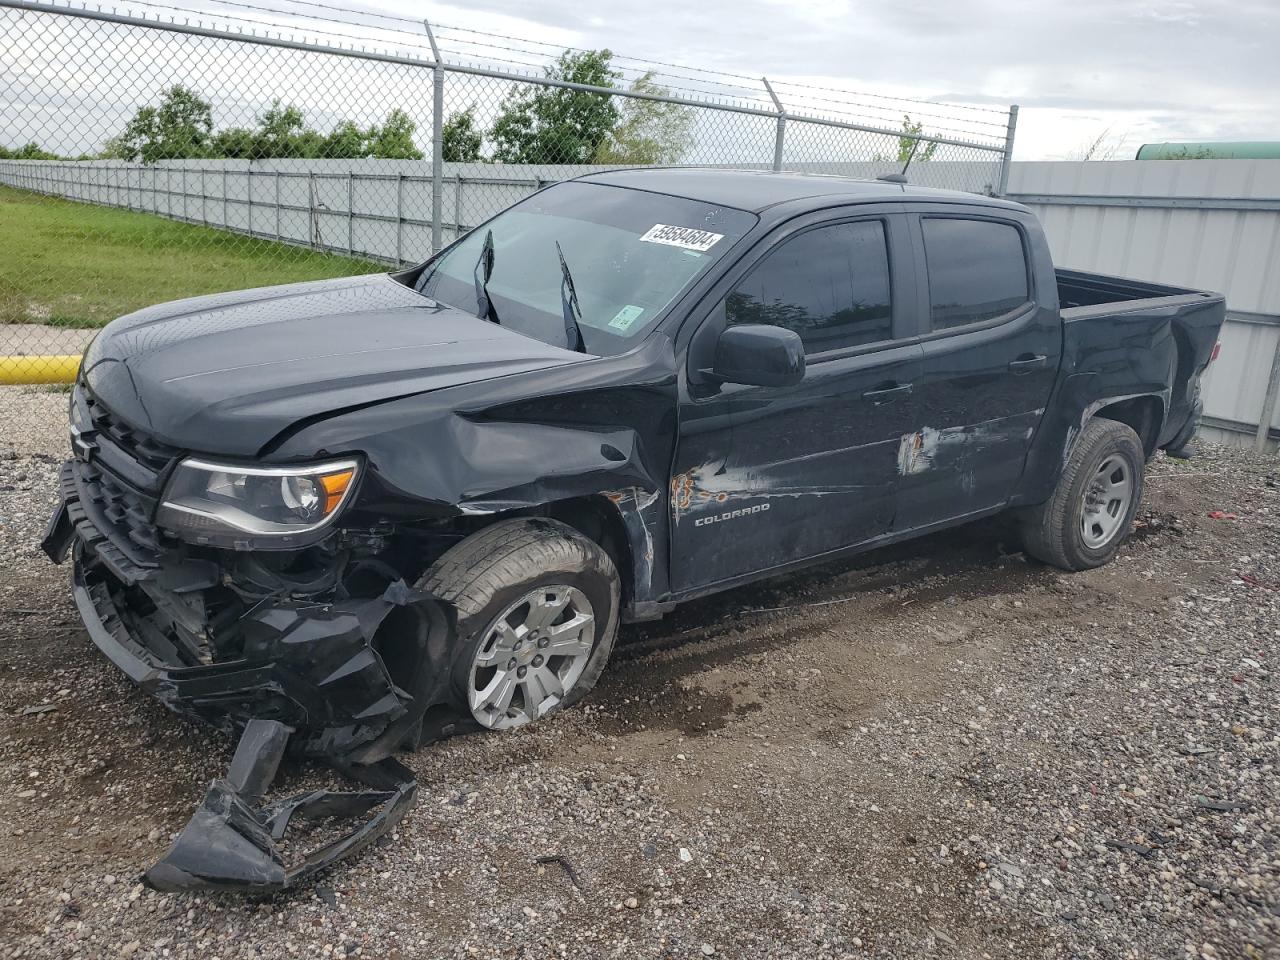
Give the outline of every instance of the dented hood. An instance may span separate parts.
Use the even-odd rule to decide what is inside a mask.
[[[583,355],[537,341],[426,298],[384,274],[207,296],[159,305],[116,319],[99,334],[84,357],[84,375],[92,392],[117,415],[168,444],[209,453],[251,457],[282,431],[302,420],[432,390],[586,359]]]

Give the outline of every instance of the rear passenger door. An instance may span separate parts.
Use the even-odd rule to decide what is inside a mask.
[[[1014,211],[1008,217],[989,207],[961,208],[951,205],[915,208],[909,218],[919,265],[917,326],[924,364],[915,389],[916,427],[903,438],[900,461],[902,480],[895,530],[906,530],[957,518],[1004,504],[1015,490],[1035,431],[1048,400],[1061,358],[1061,326],[1054,296],[1045,307],[1037,296],[1028,235]]]
[[[899,436],[915,422],[911,389],[920,367],[920,344],[899,342],[897,330],[912,317],[915,296],[912,246],[900,206],[876,205],[872,213],[827,211],[787,223],[725,274],[690,343],[672,485],[672,584],[679,591],[689,591],[740,578],[883,536],[891,528],[898,482],[896,463]],[[720,332],[734,324],[767,324],[786,327],[801,335],[807,367],[803,381],[793,386],[772,387],[720,382],[706,376]]]

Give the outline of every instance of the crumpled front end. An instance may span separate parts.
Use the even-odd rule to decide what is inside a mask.
[[[234,888],[268,891],[285,887],[364,846],[392,827],[411,803],[416,787],[412,775],[390,756],[401,744],[417,744],[426,712],[447,700],[448,668],[442,661],[453,626],[449,605],[409,588],[376,535],[351,542],[340,533],[300,551],[261,554],[194,547],[169,537],[152,523],[166,477],[177,455],[99,414],[90,430],[72,434],[77,456],[61,469],[61,499],[42,546],[55,563],[73,557],[73,597],[91,639],[112,662],[165,706],[242,738],[230,774],[215,784],[169,854],[146,875],[163,889]],[[358,792],[314,791],[264,806],[261,801],[287,745],[291,752],[323,761],[366,787]],[[291,864],[274,846],[295,817],[348,817],[361,821],[346,836]]]

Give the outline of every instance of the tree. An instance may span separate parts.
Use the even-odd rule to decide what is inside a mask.
[[[1066,159],[1079,161],[1112,160],[1116,158],[1124,148],[1127,135],[1112,139],[1110,126],[1100,132],[1091,140],[1081,144],[1077,150],[1070,153]]]
[[[209,152],[212,157],[230,159],[255,159],[257,155],[257,137],[255,131],[242,127],[234,127],[218,131],[212,139]]]
[[[619,119],[607,138],[600,144],[595,157],[596,162],[610,164],[674,164],[680,162],[688,149],[694,118],[691,109],[676,104],[637,98],[623,98]],[[629,88],[631,92],[669,97],[671,91],[654,81],[654,74],[651,70],[634,80]]]
[[[925,142],[918,139],[923,132],[923,123],[912,121],[909,115],[904,114],[902,127],[903,135],[899,137],[897,162],[906,164],[909,159],[913,162],[927,161],[931,159],[939,145],[936,141]]]
[[[610,95],[557,87],[522,86],[516,89],[506,100],[489,133],[495,146],[494,159],[500,162],[527,164],[591,163],[619,119],[619,111]],[[610,68],[612,52],[606,49],[597,51],[565,52],[545,71],[548,79],[609,88],[620,75]]]
[[[412,142],[416,124],[403,109],[393,108],[382,125],[363,129],[351,120],[340,121],[327,136],[308,126],[302,109],[277,98],[257,119],[255,127],[232,127],[213,132],[211,105],[186,88],[174,87],[163,95],[160,107],[141,107],[123,131],[107,143],[104,156],[151,163],[161,159],[206,158],[230,159],[313,158],[353,159],[367,157],[394,159],[422,159],[422,154]]]
[[[450,114],[442,126],[442,150],[443,160],[447,162],[476,162],[480,160],[483,141],[482,132],[476,127],[475,112],[476,106],[473,104],[464,110]]]
[[[385,159],[422,159],[423,155],[413,142],[413,135],[416,130],[416,124],[403,109],[395,108],[388,115],[382,126],[371,128],[368,134],[369,147],[367,155]]]
[[[0,146],[0,159],[17,160],[51,160],[60,159],[57,155],[40,148],[36,142],[30,142],[20,147],[14,148],[7,148]]]
[[[141,107],[120,134],[108,143],[108,155],[127,160],[154,163],[161,160],[205,156],[209,148],[213,124],[211,104],[183,86],[175,86],[163,93],[159,107]]]
[[[254,158],[281,158],[302,157],[310,155],[304,147],[304,143],[311,143],[319,136],[310,130],[312,137],[305,136],[308,132],[301,109],[293,105],[285,105],[278,99],[274,99],[271,107],[258,119],[258,129],[255,133]]]
[[[350,159],[369,156],[369,133],[357,127],[350,119],[338,124],[324,140],[322,148],[322,157],[330,159]]]

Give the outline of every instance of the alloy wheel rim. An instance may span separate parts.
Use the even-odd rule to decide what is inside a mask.
[[[1099,549],[1110,543],[1122,529],[1127,518],[1134,491],[1133,473],[1128,463],[1123,457],[1113,454],[1103,460],[1085,488],[1081,513],[1081,532],[1084,543],[1092,549]]]
[[[488,626],[470,667],[467,690],[469,707],[476,721],[491,729],[506,729],[532,722],[558,706],[577,683],[585,668],[595,640],[595,616],[590,602],[580,589],[562,583],[537,587],[504,609]]]

